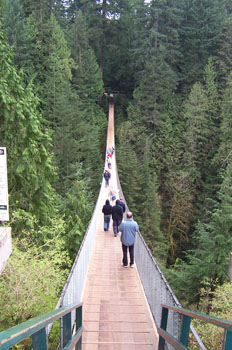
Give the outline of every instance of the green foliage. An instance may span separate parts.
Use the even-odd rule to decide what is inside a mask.
[[[17,67],[19,69],[23,69],[26,76],[27,80],[30,80],[31,76],[34,75],[32,58],[33,54],[33,31],[29,24],[26,20],[24,16],[22,4],[19,0],[6,0],[5,9],[3,13],[3,25],[6,31],[8,38],[9,43],[13,48],[14,51],[13,62]]]
[[[121,126],[117,133],[119,138],[119,146],[117,149],[117,160],[120,182],[128,205],[140,227],[140,231],[141,231],[154,254],[160,259],[164,257],[166,248],[162,231],[160,229],[160,200],[157,191],[157,181],[155,172],[152,168],[152,160],[150,156],[151,145],[144,136],[145,134],[140,133],[131,127],[131,122],[129,121],[121,125]],[[133,173],[133,177],[129,175]]]
[[[12,64],[11,57],[11,51],[1,31],[0,36],[1,47],[0,51],[1,63],[0,72],[1,76],[0,83],[0,112],[2,117],[0,123],[0,131],[1,141],[8,151],[8,179],[9,183],[10,205],[14,211],[16,201],[23,210],[38,215],[45,223],[53,212],[53,191],[51,185],[55,173],[53,165],[53,160],[52,155],[48,152],[51,145],[51,137],[50,133],[37,109],[38,104],[38,100],[33,91],[33,83],[25,87],[23,83],[23,75],[17,73],[15,68]]]
[[[147,124],[151,132],[156,132],[157,127],[159,127],[161,122],[162,116],[161,112],[163,108],[165,101],[169,99],[176,86],[176,78],[173,72],[165,61],[163,55],[159,55],[154,59],[150,60],[146,65],[144,73],[144,77],[140,81],[138,88],[135,89],[134,94],[134,98],[137,104],[140,111],[140,119],[144,122],[145,126]]]
[[[76,16],[71,35],[72,39],[72,56],[74,60],[76,65],[75,69],[73,73],[73,83],[76,91],[82,102],[85,102],[85,108],[88,108],[88,106],[96,102],[103,93],[103,83],[101,73],[99,67],[97,63],[96,58],[92,49],[88,43],[87,28],[86,24],[85,19],[81,12],[78,12]]]
[[[220,116],[220,102],[217,90],[215,67],[211,58],[205,68],[204,85],[197,83],[192,88],[188,98],[184,105],[184,117],[186,121],[185,144],[186,142],[184,157],[193,189],[193,193],[196,201],[196,217],[203,219],[204,215],[207,220],[207,210],[213,210],[208,199],[214,197],[218,188],[218,171],[215,165],[214,158],[218,151]]]
[[[58,123],[58,128],[60,119],[67,119],[70,115],[64,115],[71,111],[67,107],[69,102],[70,104],[72,94],[70,82],[72,75],[71,71],[74,67],[74,63],[71,57],[71,53],[68,49],[64,34],[53,15],[51,15],[49,23],[49,31],[50,36],[45,38],[49,55],[44,59],[43,64],[46,65],[46,77],[43,85],[41,85],[42,89],[42,95],[44,106],[47,112],[47,119],[52,122],[54,128]],[[67,108],[67,112],[65,113],[65,108]]]
[[[198,0],[196,1],[193,0],[189,1],[185,1],[183,20],[181,26],[181,36],[180,36],[182,56],[181,68],[183,79],[182,86],[184,90],[191,88],[195,82],[202,82],[204,69],[210,56],[215,56],[220,46],[220,38],[223,30],[224,22],[226,15],[224,1],[214,0]]]
[[[221,47],[217,54],[218,58],[218,64],[219,66],[218,73],[220,77],[220,81],[223,88],[224,89],[226,85],[226,81],[232,69],[231,63],[232,61],[231,39],[232,25],[232,20],[231,13],[229,10],[229,15],[225,17],[225,22],[221,38]]]
[[[232,74],[231,72],[227,79],[226,89],[224,91],[222,102],[222,111],[221,116],[222,120],[220,128],[220,135],[219,133],[220,141],[219,148],[217,153],[215,157],[215,161],[217,166],[222,168],[222,170],[224,169],[231,160],[231,156],[232,140],[231,128],[232,128],[231,122],[232,100]]]
[[[14,242],[13,252],[1,276],[0,285],[0,291],[1,295],[0,308],[1,330],[11,327],[28,319],[50,311],[54,309],[58,299],[60,291],[63,286],[67,272],[60,268],[67,263],[67,256],[60,250],[59,245],[61,241],[59,237],[59,242],[57,246],[55,239],[46,242],[45,247],[37,247],[30,244],[26,239],[16,240]]]
[[[177,265],[176,266],[177,270],[172,272],[174,278],[170,275],[174,284],[182,298],[189,303],[199,301],[201,288],[205,288],[207,286],[213,291],[216,285],[224,283],[228,278],[227,273],[229,261],[229,255],[231,250],[232,242],[231,230],[232,228],[232,203],[231,198],[232,192],[231,184],[232,168],[230,163],[227,168],[219,191],[217,195],[218,201],[214,203],[214,209],[210,214],[210,218],[209,223],[205,224],[199,222],[196,228],[196,246],[195,250],[189,251],[187,255],[188,262],[183,262]]]
[[[166,194],[163,200],[163,215],[167,214],[163,223],[162,227],[165,233],[168,246],[168,252],[166,261],[169,266],[175,263],[176,259],[182,257],[190,239],[190,230],[192,222],[194,208],[193,204],[194,200],[189,175],[188,173],[181,171],[172,175],[172,177],[170,173],[170,177],[165,185]]]
[[[201,301],[199,307],[200,311],[206,313],[210,310],[209,314],[211,315],[225,320],[232,321],[231,313],[232,291],[232,286],[231,282],[229,282],[217,287],[215,291],[212,293],[211,289],[206,287],[201,290]],[[203,343],[208,349],[212,348],[216,350],[221,350],[224,334],[224,329],[212,325],[194,321],[193,323],[194,327],[198,333]],[[198,349],[198,346],[191,346],[191,349]]]
[[[207,144],[210,134],[210,129],[208,128],[207,109],[207,99],[205,93],[201,84],[197,82],[193,87],[189,96],[185,104],[184,112],[184,116],[186,119],[186,134],[185,138],[187,143],[185,155],[187,164],[187,168],[191,174],[191,181],[196,184],[197,187],[201,186],[200,163],[204,165],[207,158]]]
[[[186,303],[197,302],[204,297],[202,291],[214,292],[217,286],[226,280],[228,253],[231,249],[231,119],[231,18],[232,8],[229,0],[160,0],[145,2],[141,0],[74,0],[70,1],[54,0],[1,0],[0,5],[5,33],[0,32],[0,135],[2,145],[7,147],[11,223],[14,235],[28,242],[28,258],[22,246],[16,247],[15,254],[27,263],[35,258],[35,268],[42,272],[47,258],[59,268],[69,265],[69,259],[74,259],[90,219],[93,203],[98,194],[104,160],[107,119],[102,109],[103,84],[107,91],[120,90],[127,94],[116,98],[116,148],[119,174],[126,199],[153,254],[169,266],[176,266],[168,271],[179,296]],[[56,242],[57,251],[68,256],[59,266],[48,241]],[[39,290],[49,283],[46,277]],[[43,252],[38,258],[33,249]],[[209,342],[211,348],[216,348],[216,336],[213,345]],[[24,72],[17,73],[22,67]],[[31,274],[36,277],[34,269]]]
[[[93,209],[91,198],[86,189],[84,182],[79,180],[74,181],[72,186],[69,190],[65,198],[62,199],[60,211],[64,216],[64,235],[65,247],[68,252],[70,257],[72,261],[75,259],[90,220]]]

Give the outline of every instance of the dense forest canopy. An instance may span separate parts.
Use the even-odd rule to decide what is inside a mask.
[[[115,92],[116,136],[116,148],[119,174],[125,197],[153,254],[159,262],[182,303],[209,309],[215,290],[229,281],[227,273],[232,241],[232,20],[232,8],[230,0],[0,0],[1,18],[0,41],[0,125],[1,145],[7,147],[11,223],[15,245],[16,262],[37,255],[42,251],[37,263],[42,265],[44,259],[49,259],[64,276],[75,256],[88,223],[99,190],[104,162],[108,104],[104,92]],[[27,315],[10,316],[9,324],[25,319]],[[10,277],[7,273],[10,268],[5,271],[6,284]]]

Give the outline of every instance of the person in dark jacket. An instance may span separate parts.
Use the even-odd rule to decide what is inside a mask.
[[[104,206],[103,205],[102,211],[104,215],[104,231],[109,231],[110,220],[111,218],[112,210],[112,206],[110,205],[110,201],[107,199]]]
[[[126,207],[123,201],[123,198],[120,198],[120,205],[122,206],[123,212],[124,214],[126,210]]]
[[[120,200],[116,200],[116,204],[112,207],[112,211],[113,227],[114,236],[116,237],[117,236],[119,231],[118,232],[118,227],[121,223],[123,218],[123,210],[121,205],[120,204]]]

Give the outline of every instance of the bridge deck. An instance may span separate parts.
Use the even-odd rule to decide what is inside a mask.
[[[112,220],[109,233],[103,230],[103,215],[100,209],[92,255],[90,260],[86,283],[83,298],[83,324],[84,328],[83,337],[83,350],[146,350],[157,349],[158,336],[150,313],[139,277],[138,273],[136,268],[124,268],[121,266],[122,258],[122,251],[120,237],[114,237],[112,227]],[[110,106],[109,116],[108,137],[108,146],[114,145],[113,110],[113,106]],[[116,185],[115,160],[113,156],[110,185]],[[101,194],[101,209],[108,197],[109,187],[103,190]]]

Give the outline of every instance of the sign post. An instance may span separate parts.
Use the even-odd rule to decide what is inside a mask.
[[[4,147],[0,147],[0,221],[9,221],[9,212],[8,195],[8,191],[7,172],[7,167],[6,148]]]

